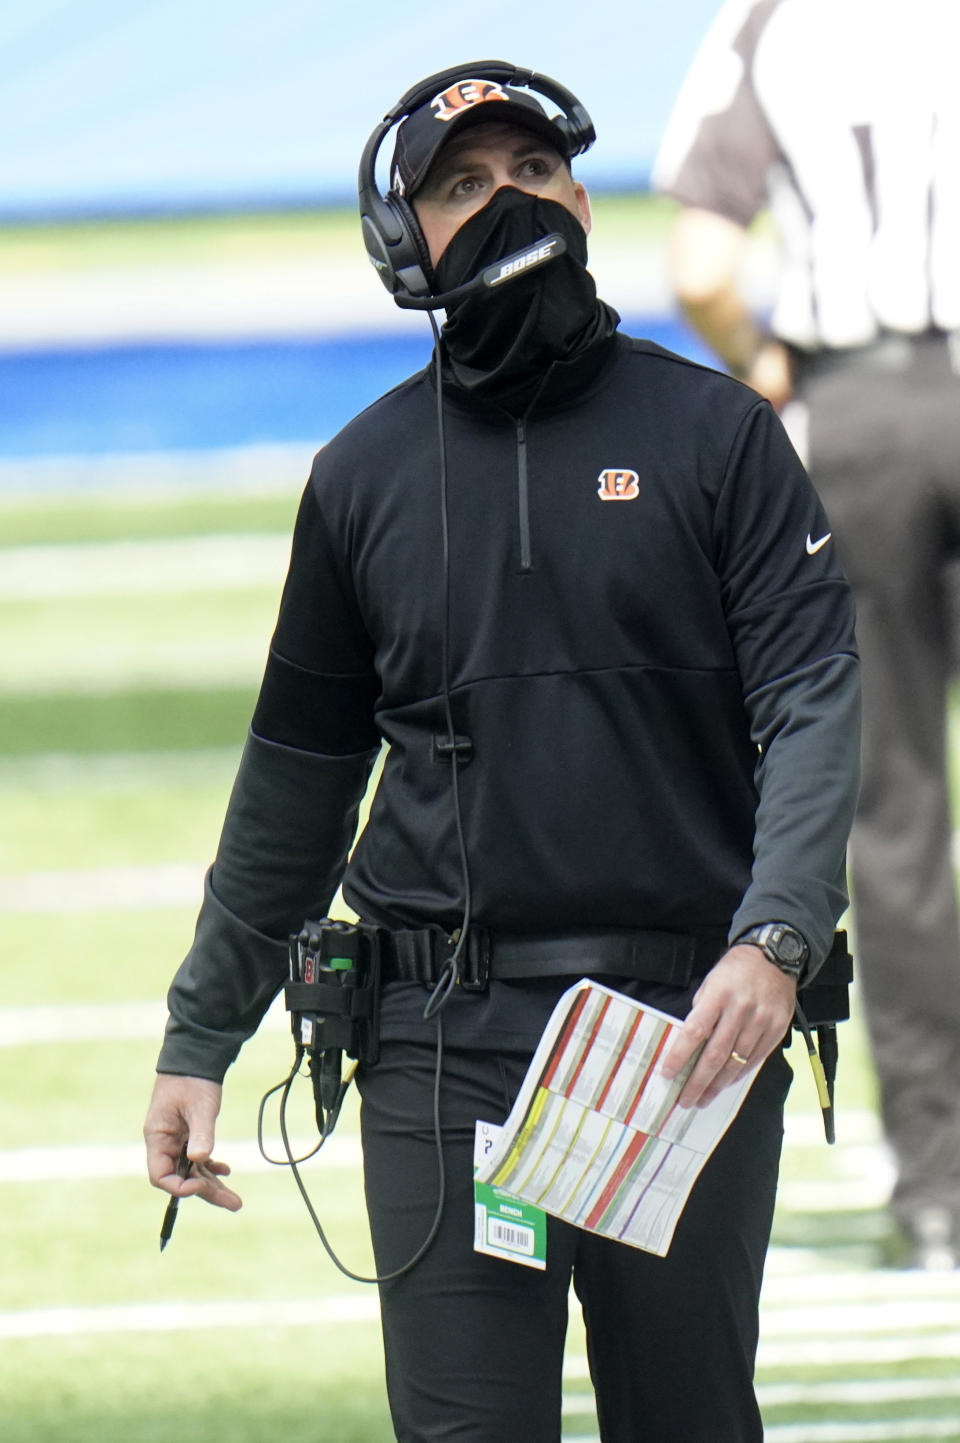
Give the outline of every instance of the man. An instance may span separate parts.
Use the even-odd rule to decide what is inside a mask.
[[[836,544],[856,597],[864,692],[864,776],[851,856],[860,986],[880,1089],[882,1121],[898,1169],[891,1205],[904,1236],[892,1253],[922,1268],[955,1267],[960,1259],[960,1090],[952,1081],[960,1072],[960,961],[945,732],[951,605],[944,572],[960,543],[960,130],[954,59],[960,39],[960,12],[950,0],[876,6],[865,0],[740,0],[723,8],[697,57],[666,134],[656,170],[657,186],[683,203],[673,244],[676,291],[690,320],[735,373],[803,422],[810,473],[827,509]],[[770,333],[757,325],[743,296],[740,271],[746,227],[769,207],[785,250]]]
[[[771,1224],[789,1070],[780,1045],[792,1022],[798,978],[821,965],[844,903],[844,846],[856,794],[858,689],[850,597],[829,542],[808,554],[803,538],[827,535],[827,521],[770,406],[740,384],[619,333],[586,268],[589,199],[567,163],[593,134],[578,102],[553,119],[491,61],[418,86],[397,134],[391,196],[364,200],[368,249],[402,303],[423,289],[451,298],[435,363],[366,410],[318,455],[297,522],[289,574],[263,685],[191,951],[170,989],[171,1016],[146,1129],[151,1181],[168,1191],[235,1208],[240,1202],[217,1178],[175,1176],[182,1143],[195,1163],[210,1159],[222,1075],[285,978],[286,935],[325,911],[343,871],[361,797],[382,737],[390,746],[368,824],[345,868],[344,894],[359,916],[380,928],[384,973],[380,1062],[360,1069],[366,1196],[381,1288],[389,1401],[398,1440],[558,1443],[562,1356],[571,1275],[583,1305],[603,1439],[751,1443],[763,1436],[752,1384],[762,1269]],[[694,1107],[756,1068],[745,1104],[696,1184],[665,1260],[550,1220],[544,1272],[473,1252],[472,1154],[476,1121],[503,1123],[553,1004],[584,973],[687,1020],[662,1066],[673,1076],[703,1043],[682,1100]],[[446,1190],[436,1238],[413,1268],[438,1206],[433,1087],[438,1070]],[[556,83],[523,71],[522,85],[558,93]]]

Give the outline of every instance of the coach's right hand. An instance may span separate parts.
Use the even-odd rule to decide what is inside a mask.
[[[160,1072],[157,1077],[144,1126],[148,1176],[153,1186],[179,1197],[199,1196],[213,1205],[237,1212],[242,1205],[241,1198],[220,1180],[231,1172],[227,1164],[211,1160],[216,1120],[219,1113],[222,1094],[222,1085],[207,1079]],[[191,1166],[189,1176],[182,1177],[177,1166],[185,1143]]]

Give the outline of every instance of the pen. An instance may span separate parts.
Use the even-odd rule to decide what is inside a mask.
[[[165,1209],[160,1232],[160,1251],[163,1252],[172,1235],[178,1211],[180,1199],[178,1195],[172,1195]],[[187,1156],[187,1143],[183,1144],[176,1170],[179,1177],[184,1178],[189,1175],[191,1165]]]

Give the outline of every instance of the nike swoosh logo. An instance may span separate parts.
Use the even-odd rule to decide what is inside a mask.
[[[827,542],[833,533],[829,532],[814,542],[808,532],[806,538],[806,548],[807,554],[811,556],[816,554]]]

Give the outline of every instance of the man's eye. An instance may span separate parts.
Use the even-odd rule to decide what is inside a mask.
[[[463,177],[453,186],[451,194],[456,197],[461,196],[468,196],[474,194],[478,186],[478,182],[475,177]]]
[[[521,170],[521,174],[528,177],[538,177],[547,175],[549,173],[547,164],[542,158],[529,158],[522,163]]]

